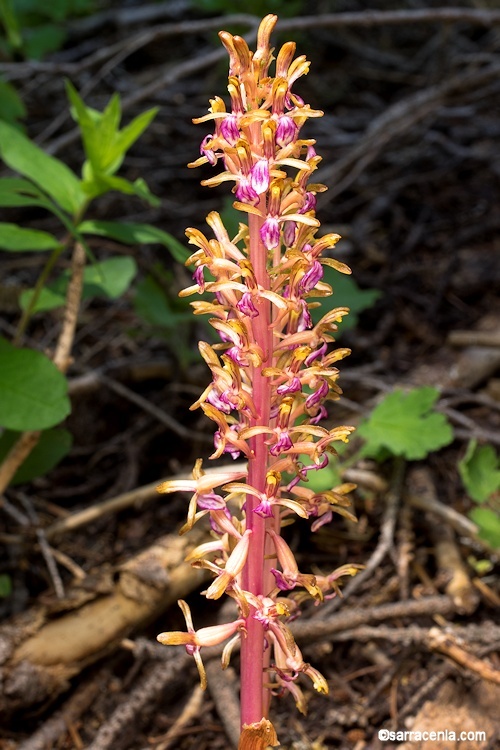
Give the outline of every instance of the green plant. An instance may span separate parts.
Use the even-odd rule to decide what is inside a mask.
[[[358,452],[346,462],[331,458],[328,470],[331,481],[337,482],[341,481],[342,470],[362,456],[374,458],[381,462],[393,456],[400,456],[408,460],[423,460],[431,453],[450,444],[454,438],[452,428],[445,416],[434,409],[440,394],[435,388],[425,386],[405,392],[397,390],[385,396],[358,428],[356,434],[363,442]],[[479,528],[479,536],[494,549],[500,549],[500,459],[492,445],[479,446],[476,440],[471,440],[463,457],[458,464],[458,471],[469,496],[477,506],[470,511],[469,516]],[[319,483],[325,479],[314,476],[310,478],[310,486],[318,492],[322,488]]]
[[[479,446],[476,440],[470,440],[466,452],[458,465],[460,476],[469,496],[479,506],[470,510],[469,517],[480,527],[479,535],[493,548],[500,550],[500,458],[492,445]]]
[[[357,435],[364,440],[362,455],[372,457],[380,460],[390,455],[401,456],[409,460],[417,460],[425,458],[429,453],[450,444],[453,440],[453,431],[445,416],[435,411],[434,407],[439,397],[439,392],[434,388],[425,386],[405,392],[399,389],[387,395],[374,409],[370,415],[358,428]]]
[[[149,329],[149,333],[163,339],[164,343],[174,355],[181,368],[184,372],[197,356],[191,345],[193,322],[193,316],[187,301],[176,296],[174,290],[174,274],[162,264],[158,263],[150,274],[135,285],[133,304],[136,314]]]
[[[95,0],[52,0],[48,2],[41,0],[0,0],[0,21],[4,28],[5,34],[5,39],[0,39],[0,52],[9,57],[16,56],[39,60],[49,53],[56,51],[62,47],[66,38],[65,22],[70,18],[88,14],[95,8]]]
[[[24,481],[50,469],[70,449],[71,439],[66,432],[56,427],[70,411],[65,374],[67,369],[80,301],[98,296],[114,299],[127,291],[138,270],[134,258],[127,254],[96,260],[88,244],[89,237],[105,237],[125,244],[160,243],[179,258],[179,247],[173,237],[150,225],[111,221],[97,221],[87,217],[95,199],[112,190],[139,197],[153,205],[159,205],[142,178],[131,182],[117,174],[127,151],[145,130],[157,112],[154,108],[142,114],[120,129],[121,111],[119,96],[114,95],[102,113],[85,105],[69,82],[67,88],[74,116],[80,128],[86,156],[81,179],[63,162],[47,154],[13,125],[0,120],[0,158],[17,176],[0,178],[0,208],[39,208],[54,216],[60,228],[53,233],[21,226],[11,222],[0,222],[0,251],[11,253],[36,252],[45,259],[34,288],[23,293],[20,298],[22,312],[12,343],[0,337],[0,427],[4,429],[0,439],[0,487],[2,491],[9,481]],[[20,346],[33,316],[59,307],[64,308],[62,331],[52,362],[46,354]],[[57,274],[59,263],[71,253],[70,266]]]

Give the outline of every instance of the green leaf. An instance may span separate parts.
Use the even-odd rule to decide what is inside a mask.
[[[21,127],[17,123],[18,119],[26,118],[27,113],[26,108],[16,89],[8,82],[0,80],[0,119],[10,123],[17,128]]]
[[[84,273],[82,299],[90,299],[97,296],[102,296],[112,299],[116,299],[126,292],[137,272],[137,266],[134,259],[126,256],[117,256],[86,267]],[[67,289],[70,277],[70,271],[65,271],[51,284],[42,289],[33,311],[34,313],[46,311],[60,307],[65,304]],[[26,310],[31,300],[34,290],[27,290],[20,295],[21,308]]]
[[[116,156],[126,153],[147,128],[158,112],[158,106],[142,113],[137,116],[124,128],[117,134],[115,146]]]
[[[72,115],[80,127],[86,156],[93,168],[94,172],[105,172],[115,159],[110,159],[109,152],[112,147],[115,134],[120,122],[121,114],[119,94],[114,94],[103,113],[87,106],[71,83],[66,80],[66,88],[68,97],[72,105]]]
[[[3,160],[11,169],[28,178],[54,199],[57,204],[67,212],[74,215],[82,211],[88,200],[77,177],[63,162],[47,154],[14,127],[5,122],[0,121],[0,155]]]
[[[61,244],[54,236],[44,231],[24,228],[20,227],[16,224],[0,222],[0,249],[11,252],[28,251],[44,251],[59,248]]]
[[[0,207],[33,206],[42,206],[52,210],[52,205],[45,195],[30,181],[19,178],[8,177],[6,178],[0,178]]]
[[[40,291],[36,305],[32,308],[32,313],[43,312],[64,306],[66,297],[65,292],[67,288],[67,279],[65,286],[57,284],[58,279],[51,287],[45,287]],[[35,290],[30,289],[22,292],[19,296],[19,303],[22,310],[26,310],[29,306]]]
[[[29,59],[40,60],[46,55],[52,52],[58,51],[63,45],[66,38],[66,33],[64,29],[53,24],[48,23],[40,25],[35,28],[25,29],[24,33],[23,48],[25,56]]]
[[[397,390],[385,397],[383,401],[376,406],[367,421],[360,425],[356,434],[366,440],[363,450],[364,455],[376,456],[381,449],[387,449],[395,456],[403,456],[409,460],[417,460],[425,458],[430,452],[440,449],[453,441],[453,430],[443,415],[433,411],[433,407],[439,397],[439,392],[431,387],[421,387],[407,393]]]
[[[68,97],[72,105],[72,113],[81,130],[86,156],[92,167],[94,182],[103,177],[113,175],[119,168],[127,151],[146,129],[158,111],[157,107],[139,115],[120,132],[119,128],[121,117],[121,102],[118,94],[113,95],[102,113],[87,106],[71,83],[67,80],[66,85]]]
[[[500,515],[492,509],[481,507],[476,507],[470,511],[469,516],[473,522],[479,526],[479,536],[486,541],[489,545],[495,549],[500,549]]]
[[[6,31],[8,40],[14,49],[19,49],[22,45],[22,38],[16,13],[14,12],[12,0],[0,0],[0,19]]]
[[[477,503],[484,503],[495,492],[500,489],[500,460],[494,448],[490,445],[478,446],[476,440],[471,440],[468,445],[466,453],[462,460],[458,463],[459,472],[463,483],[470,497]]]
[[[94,171],[89,163],[85,163],[83,188],[91,199],[110,191],[115,191],[130,195],[136,195],[147,202],[154,207],[158,207],[161,202],[149,190],[148,186],[142,178],[137,179],[133,183],[123,178]]]
[[[118,256],[100,262],[86,268],[84,276],[84,283],[83,298],[86,299],[96,296],[104,296],[112,299],[116,299],[126,292],[137,272],[137,265],[135,261],[132,257],[124,256]]]
[[[104,236],[126,244],[161,244],[166,247],[177,262],[184,263],[191,254],[174,236],[154,226],[147,224],[106,221],[88,220],[81,223],[78,227],[78,231],[84,234]]]
[[[34,350],[16,348],[6,340],[0,337],[0,425],[7,429],[23,431],[30,430],[42,430],[55,425],[63,420],[70,412],[70,404],[67,394],[67,382],[65,377],[45,355]]]
[[[22,484],[30,481],[36,477],[44,475],[53,469],[70,451],[72,444],[72,436],[70,432],[64,429],[54,428],[43,432],[38,443],[18,470],[11,481],[12,485]],[[8,430],[0,438],[0,462],[2,461],[22,433]]]

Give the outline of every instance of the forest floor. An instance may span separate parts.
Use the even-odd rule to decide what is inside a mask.
[[[500,736],[500,653],[498,553],[468,517],[474,506],[457,469],[472,441],[498,449],[500,442],[500,13],[443,4],[437,9],[406,3],[407,10],[366,11],[364,2],[335,3],[308,3],[308,15],[279,19],[276,46],[291,38],[311,62],[311,73],[295,87],[306,101],[326,114],[306,126],[323,160],[316,179],[330,188],[317,203],[323,231],[342,234],[334,256],[352,267],[355,285],[339,285],[334,304],[352,306],[351,324],[340,331],[340,343],[353,351],[340,365],[343,397],[329,408],[332,424],[358,424],[390,392],[428,386],[440,391],[436,407],[453,428],[453,441],[419,461],[388,455],[385,461],[354,457],[361,441],[353,437],[341,474],[358,485],[354,501],[358,524],[340,518],[314,535],[302,521],[287,531],[302,570],[326,570],[353,562],[367,567],[344,586],[344,597],[306,608],[293,630],[306,659],[326,674],[330,695],[308,694],[308,715],[298,714],[290,698],[275,697],[271,714],[283,747],[289,750],[482,749],[498,747]],[[130,289],[117,300],[94,298],[83,303],[68,373],[72,412],[65,425],[73,436],[73,450],[47,476],[8,489],[0,504],[0,573],[11,580],[12,592],[0,600],[0,747],[4,750],[80,749],[99,750],[213,750],[235,746],[238,655],[233,656],[234,671],[221,675],[216,653],[208,657],[209,690],[201,694],[193,662],[182,652],[157,645],[156,633],[183,627],[175,599],[188,599],[198,627],[216,622],[218,608],[197,595],[204,581],[182,561],[191,540],[176,535],[186,513],[185,496],[158,496],[153,487],[162,480],[186,474],[213,450],[209,423],[189,407],[209,381],[195,344],[207,331],[175,297],[191,276],[158,244],[129,248],[98,238],[90,243],[98,261],[118,254],[134,257],[139,272]],[[78,171],[83,153],[65,98],[64,79],[69,78],[88,104],[101,111],[114,91],[121,93],[124,122],[155,105],[159,113],[127,157],[120,174],[132,180],[142,176],[162,204],[154,209],[135,197],[113,193],[94,204],[92,219],[148,222],[183,242],[186,226],[202,227],[209,210],[227,211],[226,190],[199,187],[210,168],[187,170],[206,131],[191,120],[207,112],[208,98],[225,93],[227,65],[215,31],[256,32],[253,17],[205,17],[187,2],[111,3],[99,13],[69,22],[66,45],[41,61],[0,61],[0,74],[17,88],[27,108],[26,130],[37,143]],[[18,293],[33,285],[43,265],[39,254],[0,253],[0,334],[11,340],[19,319]],[[60,331],[61,315],[57,309],[34,317],[23,344],[51,352]],[[474,740],[400,738],[384,741],[383,731],[485,732]],[[51,232],[54,219],[31,209],[10,209],[7,220]],[[488,500],[498,513],[498,493]]]

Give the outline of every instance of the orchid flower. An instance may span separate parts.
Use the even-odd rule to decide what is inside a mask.
[[[301,133],[308,120],[322,116],[293,91],[298,78],[308,73],[309,64],[303,55],[295,58],[295,44],[289,41],[277,52],[274,76],[270,38],[278,17],[268,14],[259,25],[256,51],[252,53],[243,38],[220,31],[220,38],[229,55],[228,104],[220,97],[211,98],[208,113],[194,120],[211,128],[201,141],[200,156],[189,167],[208,164],[219,171],[201,183],[211,188],[228,182],[235,197],[233,207],[243,216],[236,236],[230,237],[219,214],[212,211],[206,219],[214,237],[209,238],[196,227],[185,230],[190,244],[196,248],[186,263],[193,270],[193,284],[181,292],[182,297],[204,292],[214,298],[191,303],[195,314],[207,314],[215,335],[215,343],[199,342],[200,351],[212,379],[191,408],[199,408],[215,425],[213,459],[246,457],[248,470],[226,469],[205,476],[198,460],[191,480],[168,481],[159,486],[161,492],[191,491],[186,531],[201,517],[208,516],[214,541],[205,542],[189,554],[190,564],[210,571],[215,577],[203,595],[216,600],[225,593],[235,600],[240,616],[229,624],[195,631],[187,605],[180,602],[188,626],[187,633],[164,633],[158,638],[167,645],[184,644],[196,660],[203,688],[207,682],[199,653],[201,646],[231,637],[229,651],[235,639],[241,638],[241,750],[278,744],[268,713],[271,694],[290,692],[302,712],[306,702],[297,681],[305,674],[321,694],[329,691],[326,679],[305,661],[285,622],[298,614],[298,603],[306,594],[318,602],[338,591],[338,576],[356,572],[358,566],[350,565],[329,575],[300,573],[291,548],[280,535],[283,520],[288,524],[296,517],[314,519],[313,530],[330,521],[333,511],[354,520],[348,496],[354,485],[346,484],[318,494],[306,486],[308,472],[324,469],[337,441],[347,442],[354,427],[347,425],[336,427],[319,425],[328,415],[327,405],[340,397],[337,363],[350,353],[345,347],[333,347],[337,325],[349,310],[338,306],[313,323],[310,310],[320,304],[313,300],[333,293],[323,278],[324,265],[349,274],[348,266],[324,253],[335,247],[340,235],[333,233],[315,237],[320,225],[315,213],[316,195],[327,189],[311,179],[320,162],[312,141]]]

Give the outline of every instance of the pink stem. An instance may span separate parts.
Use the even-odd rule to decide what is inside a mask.
[[[241,657],[241,725],[261,721],[267,710],[268,700],[264,698],[264,632],[261,623],[253,617],[253,609],[246,622],[247,636],[242,640]],[[252,320],[255,343],[265,352],[262,366],[254,368],[252,375],[253,398],[258,416],[252,424],[269,425],[271,393],[269,379],[262,375],[262,368],[270,365],[272,361],[272,333],[270,329],[270,305],[267,300],[261,299],[257,302],[259,314]],[[246,527],[253,530],[247,561],[242,574],[242,588],[256,595],[266,595],[270,587],[264,571],[267,520],[252,511],[260,501],[252,495],[246,495]],[[250,258],[259,286],[269,290],[269,279],[266,260],[267,252],[260,238],[259,231],[264,219],[250,213],[249,218],[250,248]],[[265,444],[267,436],[258,435],[251,439],[251,447],[255,456],[249,463],[248,484],[261,492],[265,490],[268,461],[268,448]],[[265,199],[262,195],[259,207],[265,213]]]

